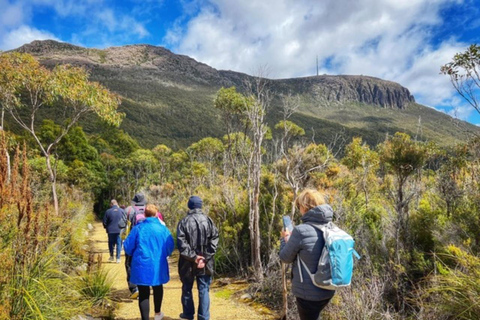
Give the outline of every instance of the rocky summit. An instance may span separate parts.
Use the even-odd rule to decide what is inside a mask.
[[[213,103],[216,92],[222,87],[236,86],[240,91],[245,83],[252,80],[252,76],[240,72],[218,70],[184,55],[175,54],[165,48],[148,45],[131,45],[102,49],[86,48],[50,40],[32,42],[15,50],[32,54],[48,67],[66,63],[83,66],[90,72],[91,79],[99,82],[123,97],[121,109],[127,116],[121,127],[147,148],[162,143],[172,146],[186,146],[206,136],[222,137],[226,130]],[[319,142],[329,143],[341,136],[345,142],[354,136],[362,136],[368,143],[375,144],[384,139],[386,134],[393,134],[398,131],[403,131],[423,140],[433,140],[444,145],[451,145],[479,132],[477,127],[416,103],[408,89],[397,83],[367,76],[343,75],[322,75],[299,78],[267,80],[273,99],[266,118],[272,128],[281,118],[281,95],[289,94],[298,97],[300,107],[291,120],[304,128],[308,137]],[[96,132],[92,122],[83,123],[85,131]]]

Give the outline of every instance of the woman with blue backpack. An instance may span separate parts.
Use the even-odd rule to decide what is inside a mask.
[[[300,212],[301,216],[302,224],[294,227],[292,232],[286,231],[282,232],[280,255],[281,261],[285,263],[293,263],[292,274],[292,292],[296,299],[299,315],[301,320],[316,320],[320,319],[320,313],[326,306],[334,295],[335,291],[321,288],[317,286],[309,275],[316,273],[321,255],[325,245],[323,233],[321,230],[313,226],[325,225],[332,221],[333,213],[333,209],[326,203],[322,194],[316,190],[312,189],[306,189],[300,193],[296,201],[296,205]],[[309,269],[305,271],[305,267]]]

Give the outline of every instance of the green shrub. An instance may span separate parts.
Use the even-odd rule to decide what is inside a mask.
[[[110,302],[111,295],[113,283],[109,277],[107,271],[100,268],[91,272],[87,272],[79,277],[77,286],[78,290],[82,296],[86,298],[90,302],[92,306],[101,306],[105,305]]]

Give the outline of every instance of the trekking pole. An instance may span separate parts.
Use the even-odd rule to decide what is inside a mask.
[[[283,306],[282,311],[283,315],[281,318],[281,320],[287,320],[288,301],[287,300],[287,288],[286,269],[286,264],[282,262],[281,264],[282,282],[282,288]]]

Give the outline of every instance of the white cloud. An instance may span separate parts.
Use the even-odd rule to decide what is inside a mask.
[[[454,118],[455,118],[463,120],[467,120],[472,114],[474,110],[471,106],[464,105],[460,105],[453,108],[447,112],[445,112]]]
[[[0,41],[0,48],[3,50],[8,50],[16,48],[26,43],[28,43],[34,40],[42,40],[49,39],[58,40],[54,35],[48,32],[43,31],[24,25],[8,32],[4,35]]]
[[[420,103],[432,106],[453,103],[455,93],[447,77],[439,74],[439,67],[449,61],[455,53],[464,49],[466,45],[451,39],[432,45],[433,29],[442,23],[440,12],[444,7],[462,2],[455,0],[411,0],[407,1],[389,0],[327,0],[321,1],[299,0],[244,0],[205,0],[200,5],[195,1],[197,11],[190,9],[194,14],[183,28],[179,28],[180,23],[170,30],[164,40],[180,53],[189,55],[218,69],[229,69],[249,73],[258,66],[268,64],[272,72],[271,76],[279,78],[311,75],[315,74],[315,56],[319,55],[322,71],[334,74],[357,74],[370,75],[398,82],[410,89]]]
[[[6,0],[0,0],[0,8],[3,8],[0,12],[0,16],[1,26],[8,27],[14,27],[20,25],[23,21],[26,13],[21,4],[11,4]]]
[[[83,26],[67,38],[76,43],[86,43],[91,45],[103,46],[133,41],[150,35],[142,21],[138,21],[130,12],[125,12],[115,6],[100,0],[18,0],[14,1],[8,0],[0,0],[0,49],[5,50],[17,47],[34,40],[57,39],[52,33],[35,28],[32,24],[32,14],[45,8],[53,10],[56,14],[52,16],[50,23],[55,25],[55,18],[59,17],[63,19],[68,18]]]

